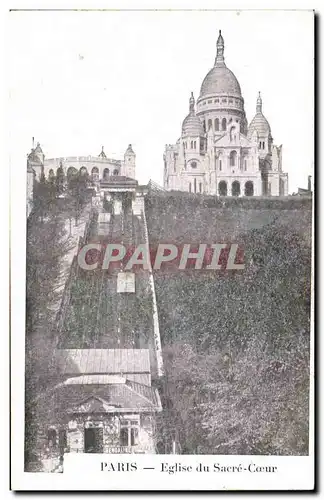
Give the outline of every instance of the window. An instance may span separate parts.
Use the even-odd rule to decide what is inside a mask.
[[[239,196],[240,194],[240,183],[238,181],[234,181],[232,184],[232,196]]]
[[[138,444],[139,426],[139,421],[134,419],[131,420],[123,420],[121,421],[120,430],[120,445],[129,447],[131,446],[135,446]]]
[[[196,149],[196,141],[194,141],[194,149]]]
[[[195,177],[194,182],[194,193],[198,192],[197,191],[197,182]]]
[[[265,142],[262,143],[262,148],[265,149]]]
[[[218,187],[218,191],[220,196],[227,196],[227,183],[224,181],[220,181]]]
[[[268,193],[271,197],[271,182],[269,182],[268,185]]]
[[[80,169],[80,174],[82,175],[86,175],[88,173],[86,167],[82,166]]]
[[[254,192],[254,188],[253,183],[252,181],[247,181],[245,184],[245,196],[253,196]]]
[[[191,194],[192,190],[191,183],[189,183],[189,191]]]
[[[202,184],[200,181],[199,186],[199,192],[202,193]]]
[[[196,161],[192,161],[191,163],[191,167],[194,168],[198,167],[197,166],[197,162]]]
[[[212,128],[212,121],[210,118],[208,121],[208,130]]]
[[[103,179],[107,179],[109,178],[109,174],[110,174],[109,168],[105,168],[103,172]]]
[[[236,151],[231,151],[230,156],[230,166],[234,166],[236,165],[236,161],[237,155]]]
[[[222,130],[225,131],[226,131],[226,127],[227,121],[226,123],[226,118],[223,118],[222,121]]]
[[[91,170],[91,175],[93,180],[98,180],[99,178],[99,171],[97,167],[93,167],[92,172]]]
[[[191,141],[191,149],[193,149],[193,141]]]
[[[75,175],[77,175],[77,169],[73,167],[69,167],[67,171],[67,177],[70,178]]]
[[[247,171],[247,159],[244,159],[244,170]]]
[[[219,131],[219,120],[217,117],[214,122],[215,131]]]
[[[113,175],[118,175],[119,173],[119,172],[116,168],[113,172]]]
[[[219,171],[222,171],[222,161],[220,158],[219,163]]]
[[[259,149],[261,149],[261,140],[259,143]]]
[[[229,103],[232,104],[233,103],[233,99],[229,99]]]
[[[226,97],[225,99],[224,97],[222,100],[223,103],[226,103],[227,101]]]
[[[212,100],[208,100],[208,104],[212,103]]]
[[[215,101],[215,103],[219,103],[219,99],[215,99],[214,103]]]

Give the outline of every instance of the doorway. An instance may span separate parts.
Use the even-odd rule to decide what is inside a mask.
[[[103,451],[103,428],[86,428],[84,431],[84,447],[85,453],[102,453]]]

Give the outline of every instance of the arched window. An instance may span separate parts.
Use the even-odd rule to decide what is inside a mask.
[[[217,117],[214,122],[214,125],[215,131],[219,131],[219,120]]]
[[[212,128],[212,121],[210,118],[208,121],[208,130]]]
[[[80,169],[80,175],[86,175],[88,173],[86,167],[82,166]]]
[[[117,176],[119,173],[118,169],[114,169],[113,174],[115,176]]]
[[[218,191],[220,196],[227,196],[227,183],[224,181],[220,181],[218,187]]]
[[[191,168],[197,168],[197,162],[196,161],[192,161],[190,165],[191,165]]]
[[[253,183],[252,181],[247,181],[245,184],[245,196],[253,196],[254,192],[254,188]]]
[[[193,141],[191,141],[191,149],[193,149]]]
[[[202,193],[202,184],[200,181],[199,186],[199,192]]]
[[[110,171],[109,168],[105,168],[103,172],[103,179],[105,180],[109,178]]]
[[[233,142],[231,141],[235,140],[236,136],[234,135],[235,129],[234,125],[232,128],[231,126],[230,133],[230,141]]]
[[[222,130],[225,131],[226,131],[226,124],[227,126],[226,118],[223,118],[222,121]]]
[[[261,140],[259,143],[259,149],[261,149]]]
[[[219,159],[219,171],[222,171],[222,161],[223,160]]]
[[[265,142],[262,143],[262,148],[265,149]]]
[[[271,182],[269,182],[268,185],[268,195],[271,196]]]
[[[195,177],[194,179],[194,193],[198,192],[197,191],[197,182]]]
[[[196,149],[196,141],[194,141],[194,149]]]
[[[189,184],[189,192],[191,193],[192,190],[191,185],[191,181]]]
[[[240,194],[240,183],[238,181],[234,181],[232,184],[232,196],[239,196]]]
[[[235,166],[236,164],[237,155],[236,151],[231,151],[230,156],[230,166]]]
[[[67,177],[70,178],[77,174],[78,173],[76,168],[72,167],[69,167],[67,171]]]
[[[93,167],[91,173],[92,180],[94,180],[94,181],[99,179],[99,169],[97,167]]]

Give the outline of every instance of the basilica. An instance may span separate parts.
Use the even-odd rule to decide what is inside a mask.
[[[189,101],[189,112],[182,124],[181,136],[175,144],[166,145],[164,155],[164,189],[224,196],[286,196],[288,192],[288,174],[282,171],[282,146],[274,146],[270,125],[263,113],[261,95],[259,91],[256,103],[256,114],[248,126],[240,84],[234,74],[225,64],[224,51],[224,38],[219,30],[215,63],[203,80],[197,103],[192,92]]]

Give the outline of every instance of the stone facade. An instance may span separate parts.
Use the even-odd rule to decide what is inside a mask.
[[[110,181],[113,177],[122,176],[131,179],[135,179],[136,156],[130,143],[127,149],[126,149],[123,160],[108,159],[102,146],[102,152],[97,156],[80,156],[70,157],[46,158],[39,143],[34,148],[34,143],[32,149],[27,158],[27,217],[32,209],[33,195],[33,188],[34,178],[38,181],[42,179],[49,180],[57,176],[62,176],[64,180],[76,173],[87,174],[93,183],[99,186],[100,182]]]
[[[181,137],[176,143],[165,147],[164,160],[164,189],[177,190],[223,196],[286,196],[288,192],[288,175],[282,171],[282,146],[278,147],[274,145],[270,126],[262,111],[262,100],[259,92],[257,101],[256,114],[248,127],[240,85],[234,74],[225,66],[224,53],[224,41],[220,32],[217,42],[217,52],[214,66],[208,73],[202,83],[197,105],[192,92],[189,102],[189,113],[183,121]]]

